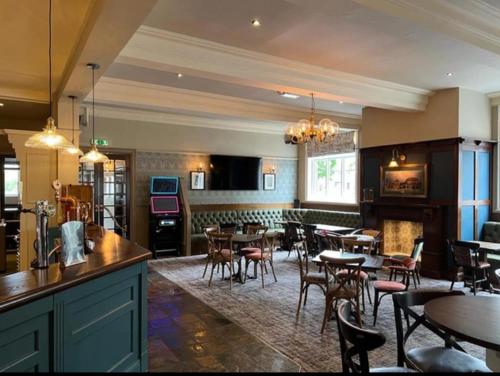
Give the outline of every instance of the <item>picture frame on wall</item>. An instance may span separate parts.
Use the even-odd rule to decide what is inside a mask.
[[[276,188],[276,174],[272,173],[264,173],[263,176],[263,189],[266,190],[275,190]]]
[[[205,172],[203,171],[191,171],[190,174],[190,189],[193,190],[205,190]]]
[[[427,164],[409,164],[396,167],[380,166],[380,195],[383,197],[393,197],[426,198],[428,193],[428,183]]]

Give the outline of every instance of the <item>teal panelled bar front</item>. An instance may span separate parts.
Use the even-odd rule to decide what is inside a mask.
[[[107,232],[96,244],[96,251],[88,257],[87,263],[75,265],[64,270],[55,265],[46,270],[34,270],[18,273],[0,278],[0,372],[147,372],[147,260],[150,256],[150,252],[129,242],[115,234]]]

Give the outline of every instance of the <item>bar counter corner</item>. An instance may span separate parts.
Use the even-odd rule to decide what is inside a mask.
[[[0,371],[5,372],[142,372],[147,371],[147,259],[151,257],[151,252],[109,231],[97,232],[88,235],[96,242],[94,252],[88,255],[86,262],[62,269],[58,264],[51,264],[48,269],[23,271],[0,278]]]

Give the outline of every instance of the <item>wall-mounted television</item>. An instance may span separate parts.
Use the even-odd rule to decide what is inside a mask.
[[[258,190],[260,173],[261,158],[238,156],[210,155],[210,190]]]

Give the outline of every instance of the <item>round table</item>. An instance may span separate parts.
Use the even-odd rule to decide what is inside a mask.
[[[487,349],[486,354],[486,362],[489,368],[495,371],[500,371],[500,298],[493,296],[450,296],[431,300],[424,305],[424,313],[427,319],[433,324],[439,328],[454,336]]]

